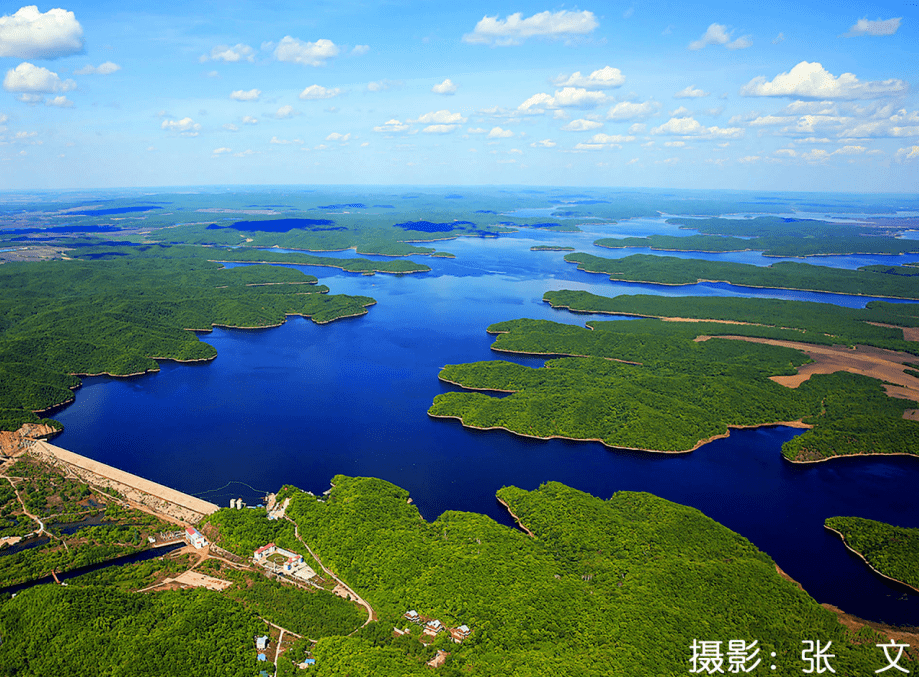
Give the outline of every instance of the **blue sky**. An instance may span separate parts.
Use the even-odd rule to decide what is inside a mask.
[[[610,2],[558,6],[544,3],[339,2],[283,3],[209,2],[181,3],[70,2],[60,5],[6,5],[0,18],[0,188],[74,188],[227,184],[509,184],[916,192],[919,181],[919,3],[707,3]]]

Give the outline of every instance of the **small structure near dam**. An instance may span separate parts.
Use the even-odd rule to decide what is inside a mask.
[[[195,524],[205,516],[217,511],[219,506],[212,503],[118,469],[42,441],[37,441],[29,448],[33,454],[92,485],[114,489],[130,500],[168,517],[186,524]]]

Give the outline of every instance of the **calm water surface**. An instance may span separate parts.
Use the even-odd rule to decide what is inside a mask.
[[[74,404],[55,415],[67,428],[55,444],[224,505],[238,495],[251,503],[287,482],[320,493],[336,473],[381,477],[409,490],[423,515],[431,520],[447,509],[482,512],[507,525],[512,523],[493,495],[504,484],[530,489],[553,479],[604,498],[619,490],[647,491],[695,507],[746,537],[769,554],[815,598],[866,618],[901,624],[919,624],[919,597],[875,576],[821,525],[827,516],[856,515],[919,528],[919,463],[915,458],[843,459],[804,467],[783,461],[779,447],[799,431],[783,427],[737,431],[690,454],[666,455],[611,450],[597,443],[529,440],[501,432],[465,430],[458,422],[430,419],[425,413],[435,395],[453,388],[436,380],[444,364],[495,359],[485,327],[494,322],[526,316],[578,324],[610,316],[576,315],[552,309],[540,300],[545,291],[562,288],[582,289],[605,295],[628,293],[759,296],[830,302],[852,307],[863,306],[865,297],[761,290],[713,284],[672,287],[610,283],[605,276],[584,273],[562,260],[564,252],[529,252],[533,244],[567,244],[590,252],[590,242],[617,227],[593,225],[576,234],[525,232],[496,240],[468,239],[438,243],[438,248],[457,254],[457,260],[415,258],[435,269],[424,275],[364,277],[324,268],[297,267],[318,277],[336,293],[366,294],[378,299],[367,316],[319,326],[299,317],[271,330],[217,330],[201,337],[216,347],[220,355],[212,363],[192,365],[163,364],[160,373],[127,379],[86,378]],[[539,367],[542,359],[519,356],[516,362]],[[847,266],[864,265],[859,257],[845,257]],[[611,257],[621,250],[593,250]],[[871,257],[902,261],[906,257]]]

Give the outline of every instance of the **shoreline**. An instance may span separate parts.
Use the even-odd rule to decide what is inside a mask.
[[[535,534],[521,522],[520,518],[512,511],[507,503],[501,498],[496,496],[499,503],[504,506],[508,513],[514,518],[515,522],[519,528],[526,532],[530,537],[537,538]]]
[[[871,564],[865,556],[850,545],[842,533],[824,524],[825,529],[838,535],[847,549],[856,555],[876,574],[888,580],[904,586],[918,593],[919,593],[919,588],[882,573],[874,567]]]
[[[729,437],[731,430],[736,430],[780,426],[809,429],[814,427],[801,421],[786,421],[747,425],[728,425],[725,433],[718,434],[699,440],[692,448],[681,450],[661,450],[608,444],[600,438],[576,438],[559,435],[552,435],[544,437],[515,431],[503,426],[495,426],[483,427],[465,423],[461,416],[433,414],[428,411],[428,416],[437,419],[452,419],[459,420],[464,427],[472,429],[485,431],[502,430],[517,436],[544,441],[557,439],[575,442],[597,442],[610,449],[651,453],[658,454],[685,454],[690,453],[713,441]]]
[[[797,256],[777,254],[768,254],[762,249],[750,248],[713,251],[701,249],[679,249],[655,247],[650,245],[627,246],[629,245],[615,246],[605,245],[594,242],[593,245],[601,248],[616,249],[647,249],[654,251],[685,253],[695,253],[718,254],[752,252],[758,252],[764,257],[770,258],[797,259],[805,260],[814,257],[853,256],[901,256],[918,252],[899,252],[895,253],[867,252],[832,253],[819,253]]]
[[[896,456],[919,458],[919,454],[915,454],[904,452],[894,452],[882,453],[868,453],[838,454],[811,460],[804,460],[790,459],[782,454],[783,458],[790,463],[801,464],[813,464],[820,463],[836,459],[847,458],[857,458],[861,457],[872,458]]]
[[[675,287],[706,283],[719,284],[726,284],[736,287],[742,287],[756,289],[804,292],[815,293],[822,293],[869,298],[886,299],[893,299],[909,301],[919,301],[919,296],[913,297],[905,297],[886,295],[845,292],[816,289],[790,288],[784,287],[742,284],[734,283],[728,280],[720,280],[698,279],[694,282],[675,283],[659,282],[643,280],[632,280],[612,277],[609,273],[582,268],[579,261],[565,261],[577,265],[579,270],[592,274],[607,275],[610,282],[617,282],[637,284],[648,284]]]
[[[427,270],[389,271],[376,269],[372,271],[358,271],[348,270],[345,266],[327,263],[323,263],[296,261],[240,261],[218,260],[209,260],[209,261],[223,264],[230,263],[249,265],[289,265],[306,266],[327,267],[357,274],[379,273],[401,275],[407,274],[431,272],[431,268],[427,266]],[[306,283],[293,283],[296,284],[317,284],[308,282]],[[275,283],[278,284],[287,284],[285,283]]]

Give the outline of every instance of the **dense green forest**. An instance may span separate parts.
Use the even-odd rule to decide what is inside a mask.
[[[195,590],[142,594],[123,592],[110,587],[89,586],[83,587],[45,585],[32,588],[2,602],[0,609],[0,675],[23,677],[123,675],[160,677],[199,675],[203,677],[251,677],[257,674],[253,636],[263,633],[267,626],[255,614],[227,597],[204,590]]]
[[[488,332],[498,334],[492,350],[550,356],[541,369],[500,361],[445,366],[439,378],[469,389],[511,392],[506,398],[481,393],[447,392],[436,396],[428,412],[430,416],[458,418],[470,428],[503,428],[522,435],[598,440],[609,446],[666,451],[686,451],[712,436],[725,434],[730,426],[751,426],[798,420],[815,427],[783,445],[783,454],[791,460],[812,461],[843,454],[916,452],[919,447],[919,423],[903,419],[903,412],[916,406],[913,402],[888,397],[877,380],[850,373],[815,375],[793,390],[771,381],[769,376],[795,373],[808,359],[798,350],[749,342],[713,339],[697,343],[694,338],[710,325],[666,322],[654,319],[589,323],[589,329],[546,321],[522,319],[490,325]],[[748,327],[756,333],[762,333],[762,327]]]
[[[847,545],[861,555],[875,569],[882,574],[919,590],[919,529],[898,527],[885,523],[858,517],[830,517],[825,522],[825,526],[839,533]]]
[[[671,297],[647,295],[624,295],[606,297],[579,290],[559,290],[545,293],[543,299],[554,308],[563,308],[576,312],[660,318],[684,318],[719,321],[694,323],[688,327],[672,327],[672,331],[711,335],[728,334],[754,336],[828,345],[841,344],[851,347],[858,344],[919,354],[919,344],[904,339],[902,327],[919,327],[919,304],[892,303],[872,300],[863,308],[848,308],[832,304],[763,298],[719,297]]]
[[[831,222],[809,219],[782,218],[773,216],[761,216],[750,219],[711,218],[667,218],[667,224],[678,224],[685,229],[697,230],[702,234],[683,237],[655,234],[645,237],[603,238],[596,241],[594,245],[611,248],[648,247],[658,250],[722,252],[753,250],[762,251],[765,256],[784,257],[799,257],[824,255],[873,254],[893,255],[919,252],[919,241],[898,239],[892,235],[898,231],[878,227],[870,223],[848,222]]]
[[[850,270],[793,262],[779,262],[766,267],[731,262],[711,261],[641,254],[637,254],[619,259],[607,259],[580,252],[564,256],[566,261],[578,264],[578,270],[606,274],[614,281],[650,283],[672,285],[688,285],[706,281],[720,281],[742,286],[819,291],[846,294],[911,299],[919,299],[919,283],[914,275],[915,268],[885,267],[883,271],[873,267]]]
[[[838,674],[866,674],[877,658],[871,645],[856,646],[836,617],[778,574],[774,562],[743,538],[692,509],[643,493],[621,492],[606,501],[553,482],[531,492],[508,486],[497,493],[535,538],[478,514],[448,511],[431,523],[424,521],[404,490],[382,480],[335,476],[331,495],[322,499],[288,488],[285,493],[293,498],[287,511],[319,556],[374,606],[381,619],[354,637],[321,639],[314,649],[317,675],[415,675],[439,645],[451,653],[440,673],[448,675],[533,675],[688,674],[692,639],[757,641],[765,655],[775,650],[779,675],[800,671],[800,638],[815,636],[832,641]],[[441,635],[427,652],[410,636],[395,638],[390,628],[412,626],[401,617],[408,608],[452,626],[467,624],[473,635],[460,646]]]
[[[213,326],[266,327],[283,323],[288,315],[303,315],[318,323],[365,314],[375,300],[362,296],[331,295],[315,278],[291,269],[262,264],[228,269],[205,258],[215,253],[196,247],[154,247],[128,248],[111,257],[109,248],[99,251],[89,248],[82,255],[96,259],[3,264],[0,268],[0,429],[15,429],[25,422],[40,420],[34,413],[69,401],[80,382],[76,375],[105,373],[125,375],[158,370],[156,359],[188,361],[214,359],[217,351],[188,330],[209,331]]]

